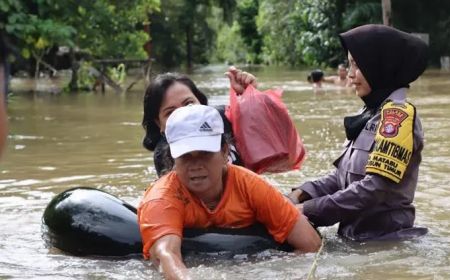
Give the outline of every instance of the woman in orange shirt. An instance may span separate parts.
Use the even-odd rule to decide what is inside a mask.
[[[299,252],[315,252],[320,248],[321,238],[302,214],[279,192],[257,175],[245,169],[228,163],[228,146],[223,136],[224,130],[222,118],[216,109],[202,105],[193,105],[176,109],[167,120],[165,131],[171,154],[175,161],[175,169],[159,179],[152,187],[147,190],[138,210],[138,217],[143,244],[143,253],[146,258],[150,258],[162,271],[165,277],[172,279],[185,279],[189,277],[181,255],[181,248],[183,228],[206,228],[210,227],[241,228],[257,223],[263,224],[278,243],[287,242]]]

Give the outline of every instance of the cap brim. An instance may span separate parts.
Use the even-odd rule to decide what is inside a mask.
[[[222,134],[214,135],[192,137],[184,138],[177,141],[169,144],[171,154],[174,159],[179,157],[187,153],[195,151],[220,152],[221,147],[221,140]]]

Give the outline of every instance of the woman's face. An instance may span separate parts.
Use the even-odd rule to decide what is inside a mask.
[[[228,160],[227,155],[227,147],[218,152],[194,151],[183,155],[175,159],[175,171],[182,184],[188,188],[191,192],[201,199],[205,197],[209,197],[219,195],[223,189],[223,185],[222,180],[225,168]]]
[[[358,67],[350,52],[348,52],[348,59],[350,67],[348,74],[348,77],[350,80],[351,85],[355,88],[356,92],[356,95],[361,98],[362,97],[367,96],[371,91],[372,90],[366,79],[359,68]]]
[[[195,96],[189,88],[185,85],[176,81],[175,83],[168,88],[165,94],[159,110],[158,119],[154,121],[159,125],[161,133],[165,131],[166,122],[171,113],[178,108],[192,104],[200,104],[199,100]]]

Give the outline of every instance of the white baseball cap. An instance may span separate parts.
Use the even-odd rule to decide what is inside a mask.
[[[215,108],[203,105],[191,105],[189,106],[181,107],[177,109],[171,114],[167,120],[165,132],[167,140],[169,144],[172,157],[177,158],[184,154],[195,151],[219,152],[221,148],[221,139],[224,132],[224,126],[223,121],[219,113]]]

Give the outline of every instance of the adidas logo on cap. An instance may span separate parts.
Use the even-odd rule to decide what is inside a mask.
[[[209,124],[207,123],[209,122],[205,122],[200,126],[199,131],[206,132],[212,132],[213,130]]]

